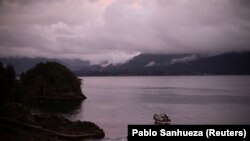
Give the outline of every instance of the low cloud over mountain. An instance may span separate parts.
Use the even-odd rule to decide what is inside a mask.
[[[0,56],[4,57],[8,56],[31,57],[64,58],[76,58],[85,60],[89,60],[93,64],[101,63],[107,61],[110,63],[121,63],[141,53],[163,53],[168,54],[175,53],[197,53],[214,54],[232,51],[241,51],[250,50],[250,5],[249,0],[45,0],[41,1],[29,0],[0,0]]]

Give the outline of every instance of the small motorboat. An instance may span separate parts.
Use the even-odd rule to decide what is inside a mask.
[[[155,124],[169,125],[171,121],[167,115],[162,113],[163,114],[154,114],[153,119],[155,120]]]

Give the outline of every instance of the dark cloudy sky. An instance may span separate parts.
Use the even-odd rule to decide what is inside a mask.
[[[221,53],[231,51],[239,51],[250,50],[250,0],[0,0],[0,56],[17,56],[38,57],[61,58],[77,58],[85,60],[89,60],[93,63],[98,63],[105,60],[115,63],[124,61],[142,52],[147,53]]]

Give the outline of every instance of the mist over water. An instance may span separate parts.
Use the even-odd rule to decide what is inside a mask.
[[[92,121],[102,128],[103,128],[106,134],[106,140],[126,140],[128,124],[154,124],[153,115],[156,113],[166,113],[172,121],[171,124],[244,124],[250,124],[250,76],[168,76],[164,77],[159,77],[81,77],[82,81],[82,89],[84,93],[88,98],[83,102],[79,109],[72,113],[65,115],[74,120],[83,120]]]

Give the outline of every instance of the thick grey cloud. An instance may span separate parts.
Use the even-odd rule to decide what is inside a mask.
[[[0,56],[16,56],[60,58],[77,58],[91,61],[93,63],[99,63],[106,60],[112,63],[117,63],[122,62],[140,53],[221,53],[231,51],[239,51],[250,50],[250,4],[249,0],[45,0],[41,1],[27,0],[0,0]]]

